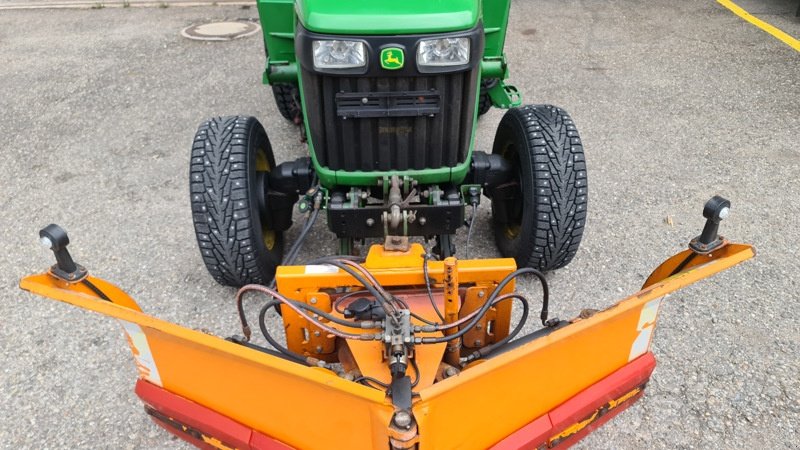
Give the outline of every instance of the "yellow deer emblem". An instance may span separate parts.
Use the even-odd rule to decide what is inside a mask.
[[[401,63],[399,59],[395,56],[394,55],[392,51],[388,51],[390,52],[387,52],[386,57],[384,61],[387,65],[392,65],[394,64],[398,65]]]
[[[403,67],[404,63],[404,57],[403,50],[396,48],[387,48],[382,50],[381,55],[381,65],[384,69],[393,70],[399,69]]]

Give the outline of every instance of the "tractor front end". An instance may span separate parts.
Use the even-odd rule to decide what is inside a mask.
[[[323,210],[330,230],[337,236],[340,254],[353,255],[369,239],[381,240],[388,249],[407,251],[416,237],[432,243],[430,254],[443,259],[456,253],[453,236],[467,223],[470,229],[482,197],[491,199],[495,239],[503,256],[514,258],[518,265],[547,271],[567,265],[577,251],[585,226],[587,191],[583,146],[571,117],[560,108],[544,105],[518,107],[521,96],[503,80],[509,75],[503,51],[509,4],[507,0],[431,2],[421,0],[336,2],[325,0],[282,1],[260,0],[258,4],[263,27],[267,61],[263,80],[271,85],[280,114],[301,126],[300,138],[308,144],[308,156],[277,164],[265,129],[254,117],[234,116],[212,118],[200,125],[192,151],[192,199],[196,234],[207,268],[219,283],[235,286],[270,282],[278,265],[294,263],[296,249],[284,250],[282,233],[292,225],[292,206],[296,201],[312,223]],[[492,106],[510,109],[502,120],[491,153],[474,149],[478,117]]]

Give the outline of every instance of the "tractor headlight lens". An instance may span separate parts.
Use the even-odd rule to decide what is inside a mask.
[[[318,40],[313,42],[314,67],[318,69],[338,69],[364,67],[366,64],[366,57],[365,46],[363,42],[342,40]]]
[[[462,38],[445,38],[426,40],[420,41],[417,54],[417,63],[421,66],[448,66],[463,65],[469,63],[470,55],[470,42],[469,38],[460,37]]]

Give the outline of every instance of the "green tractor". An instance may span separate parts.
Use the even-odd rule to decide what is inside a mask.
[[[342,254],[354,254],[356,244],[368,239],[382,239],[387,250],[406,250],[413,236],[433,240],[432,257],[445,258],[456,253],[453,236],[461,227],[470,226],[482,195],[490,199],[495,240],[502,255],[515,258],[518,266],[550,271],[568,264],[577,252],[586,222],[587,178],[582,142],[571,118],[563,109],[547,105],[520,106],[522,96],[507,82],[508,69],[503,51],[510,0],[349,0],[257,0],[267,57],[263,81],[271,86],[280,115],[301,126],[302,139],[307,141],[309,156],[277,165],[265,130],[256,118],[240,116],[216,117],[202,123],[193,141],[190,180],[194,226],[203,259],[212,276],[222,285],[269,284],[278,265],[293,262],[301,243],[320,211],[326,211],[328,228],[338,237]],[[508,109],[498,126],[491,154],[474,148],[478,117],[493,107]],[[295,245],[284,253],[283,234],[291,225],[295,203],[308,216]]]

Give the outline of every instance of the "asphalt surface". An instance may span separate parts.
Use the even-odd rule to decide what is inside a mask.
[[[565,319],[586,307],[601,308],[638,289],[650,271],[700,231],[702,203],[718,192],[733,201],[732,213],[721,228],[727,238],[757,245],[757,258],[669,297],[663,306],[653,348],[659,362],[644,399],[585,440],[581,448],[796,448],[800,416],[800,307],[798,301],[800,199],[800,54],[711,1],[661,2],[592,2],[532,1],[513,4],[506,49],[514,81],[530,103],[554,103],[570,111],[580,130],[587,154],[590,194],[588,228],[579,254],[569,267],[550,274],[552,312]],[[4,136],[0,172],[0,448],[187,448],[148,420],[132,390],[137,373],[117,322],[17,290],[18,278],[51,265],[51,255],[37,243],[37,229],[53,221],[70,231],[72,254],[94,274],[118,284],[154,316],[226,336],[238,332],[232,290],[216,285],[205,271],[195,243],[188,203],[189,146],[198,123],[208,115],[253,114],[264,122],[279,161],[305,155],[297,128],[279,118],[268,89],[259,84],[264,61],[259,37],[220,43],[201,43],[180,38],[179,30],[189,24],[218,19],[256,18],[255,9],[208,7],[197,8],[4,11],[0,16],[0,136]],[[797,2],[749,2],[741,3],[747,8],[765,7],[762,18],[798,38]],[[491,238],[488,203],[484,201],[477,219],[472,255],[497,257]],[[334,251],[334,241],[321,220],[304,247],[301,259]],[[501,111],[492,111],[479,122],[478,148],[489,149]],[[523,281],[519,287],[532,298],[539,294],[535,282]]]

